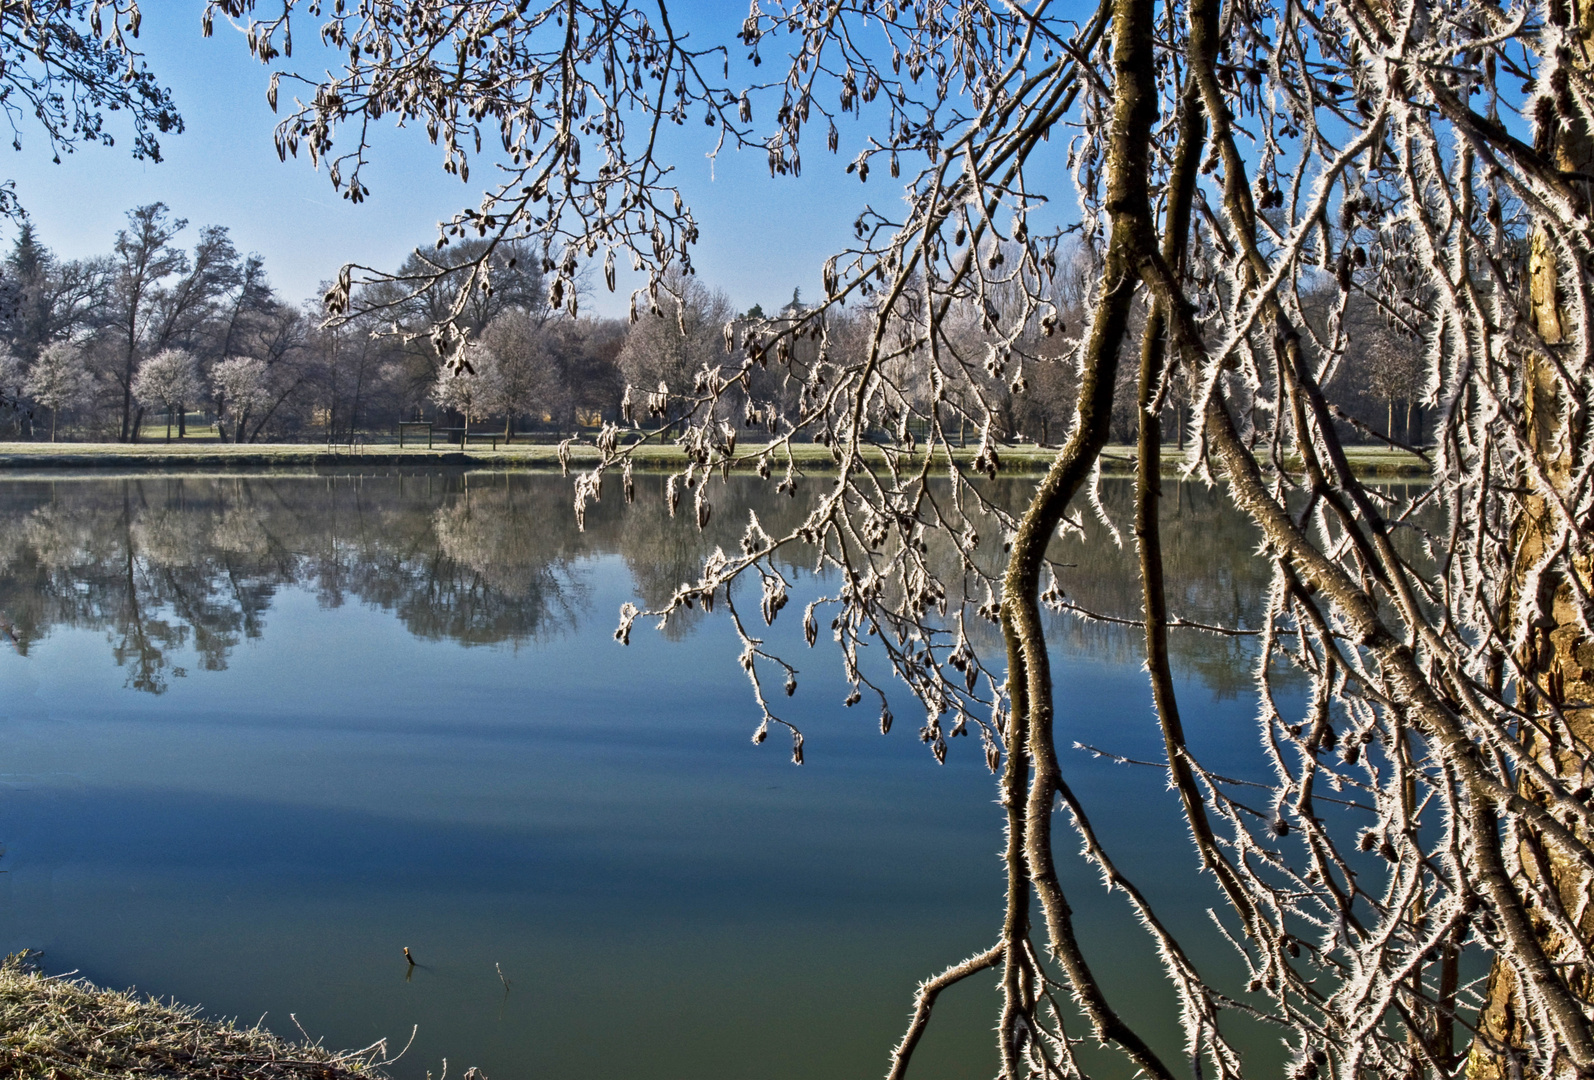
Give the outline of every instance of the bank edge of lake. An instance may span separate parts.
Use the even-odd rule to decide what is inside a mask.
[[[346,448],[304,444],[226,444],[205,442],[185,444],[0,443],[0,473],[24,470],[152,470],[191,469],[260,471],[408,466],[508,470],[544,470],[560,468],[558,447],[548,444],[521,444],[496,448],[435,449],[388,446]],[[1427,463],[1413,454],[1377,447],[1349,447],[1345,453],[1352,469],[1364,478],[1425,479],[1429,474]],[[1043,473],[1055,456],[1056,448],[1019,445],[998,448],[1003,472],[1020,475]],[[674,470],[687,464],[680,446],[649,446],[634,451],[633,462],[640,469]],[[813,444],[794,444],[791,449],[794,462],[804,470],[822,471],[834,465],[828,448]],[[1134,472],[1135,452],[1133,446],[1112,446],[1103,453],[1103,475],[1124,476]],[[1169,447],[1164,454],[1163,475],[1176,476],[1183,470],[1182,453]],[[598,460],[591,447],[571,446],[570,463],[575,468]],[[954,456],[966,465],[973,463],[974,448],[954,450]],[[776,468],[784,468],[785,450],[775,453]],[[870,459],[884,460],[880,450],[865,450]]]
[[[44,975],[25,953],[8,956],[0,967],[0,1075],[25,1080],[88,1080],[92,1078],[204,1077],[213,1080],[385,1080],[378,1066],[386,1060],[386,1044],[339,1054],[315,1044],[290,1042],[264,1029],[205,1019],[197,1008],[98,987],[81,978]]]

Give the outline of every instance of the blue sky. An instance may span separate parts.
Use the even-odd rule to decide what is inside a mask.
[[[314,172],[305,160],[278,162],[271,140],[274,117],[264,100],[268,71],[250,57],[243,36],[218,23],[213,39],[200,38],[201,0],[145,0],[141,43],[151,66],[171,89],[187,126],[185,134],[164,138],[162,164],[133,161],[123,129],[117,147],[83,146],[55,166],[40,132],[23,128],[21,152],[10,152],[0,176],[13,179],[44,243],[66,258],[106,253],[129,208],[160,199],[192,226],[183,239],[191,243],[198,225],[227,225],[240,250],[262,254],[272,283],[288,300],[306,299],[347,260],[383,267],[397,265],[409,248],[433,241],[436,221],[478,201],[481,191],[441,172],[441,153],[417,130],[384,130],[367,182],[370,200],[355,207],[335,194],[324,172]],[[703,227],[696,261],[704,283],[725,290],[737,307],[784,304],[795,286],[815,296],[823,259],[849,242],[855,213],[871,198],[881,207],[898,196],[888,180],[863,186],[843,174],[849,147],[832,159],[817,143],[808,150],[803,178],[771,180],[763,154],[726,155],[711,170],[701,125],[686,125],[674,151],[682,189]],[[702,0],[671,12],[682,23],[704,27],[732,42],[743,8]],[[624,314],[628,285],[624,278],[613,296],[598,286],[588,305],[601,314]],[[295,61],[305,64],[305,31],[299,31]]]

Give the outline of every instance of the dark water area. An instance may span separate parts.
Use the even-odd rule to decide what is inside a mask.
[[[715,545],[732,548],[752,509],[773,532],[806,509],[745,479],[714,486],[715,515],[705,534],[664,512],[657,479],[644,477],[629,511],[609,493],[576,529],[567,480],[538,474],[9,479],[0,483],[0,611],[17,640],[0,652],[0,946],[43,950],[45,968],[166,995],[295,1035],[295,1023],[335,1047],[414,1043],[392,1073],[407,1079],[479,1066],[489,1077],[771,1079],[882,1075],[918,980],[994,942],[1001,921],[1001,820],[977,739],[956,739],[938,767],[906,719],[882,737],[872,712],[849,710],[834,648],[802,646],[798,616],[784,616],[767,635],[803,669],[789,713],[806,733],[806,765],[794,767],[782,742],[750,743],[757,716],[726,620],[703,614],[662,634],[640,621],[625,649],[611,637],[621,603],[662,601]],[[1216,896],[1201,880],[1162,774],[1067,750],[1062,766],[1125,867],[1214,969],[1233,967],[1205,912]],[[1161,749],[1133,628],[1052,615],[1061,739],[1154,761]],[[1169,482],[1165,496],[1171,606],[1187,619],[1256,626],[1267,582],[1251,532],[1208,490]],[[1249,640],[1179,631],[1173,643],[1191,742],[1212,767],[1242,776],[1261,768]],[[1179,1059],[1172,1002],[1146,938],[1060,828],[1058,846],[1089,954],[1114,999]],[[947,993],[912,1073],[928,1079],[992,1074],[995,978],[982,976]],[[1086,538],[1057,542],[1067,596],[1091,610],[1132,618],[1140,607],[1131,551],[1088,522]],[[1127,521],[1127,490],[1108,485],[1108,511]],[[1019,506],[1025,483],[991,494]]]

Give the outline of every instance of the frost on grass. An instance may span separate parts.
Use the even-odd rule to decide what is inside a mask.
[[[386,1076],[378,1067],[390,1060],[385,1040],[360,1050],[335,1053],[317,1044],[291,1043],[260,1027],[245,1028],[204,1018],[197,1008],[100,988],[80,978],[43,975],[24,952],[7,957],[0,969],[0,1075],[25,1080],[84,1080],[88,1078],[197,1077],[245,1080],[373,1080]]]

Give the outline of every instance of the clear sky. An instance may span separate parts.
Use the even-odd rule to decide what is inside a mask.
[[[133,161],[124,127],[115,148],[87,145],[53,165],[42,134],[24,127],[21,152],[5,152],[0,177],[12,178],[43,242],[65,258],[107,253],[128,209],[160,199],[192,226],[180,239],[191,244],[199,225],[227,225],[240,250],[262,254],[270,279],[284,298],[295,301],[319,295],[318,285],[347,260],[382,267],[396,266],[408,249],[435,241],[437,220],[479,202],[481,191],[441,172],[441,153],[417,130],[384,129],[374,167],[365,174],[370,200],[356,207],[336,195],[324,171],[315,173],[304,159],[279,163],[270,139],[275,118],[264,101],[268,70],[251,59],[243,36],[220,24],[209,41],[200,37],[201,0],[146,0],[140,41],[151,66],[172,90],[187,127],[185,134],[163,138],[163,163]],[[677,136],[680,184],[703,229],[696,260],[702,281],[727,292],[738,308],[784,304],[795,286],[817,295],[820,264],[851,239],[851,223],[867,199],[883,206],[899,196],[883,173],[865,187],[843,173],[848,147],[832,158],[817,141],[808,150],[802,179],[770,179],[764,154],[726,155],[710,170],[703,126],[688,124]],[[717,0],[671,6],[679,25],[713,26],[717,36],[731,43],[746,9]],[[601,314],[624,314],[629,286],[622,277],[619,292],[609,296],[600,283],[588,304]],[[305,32],[300,31],[295,61],[305,64]],[[475,181],[489,174],[478,166]]]

